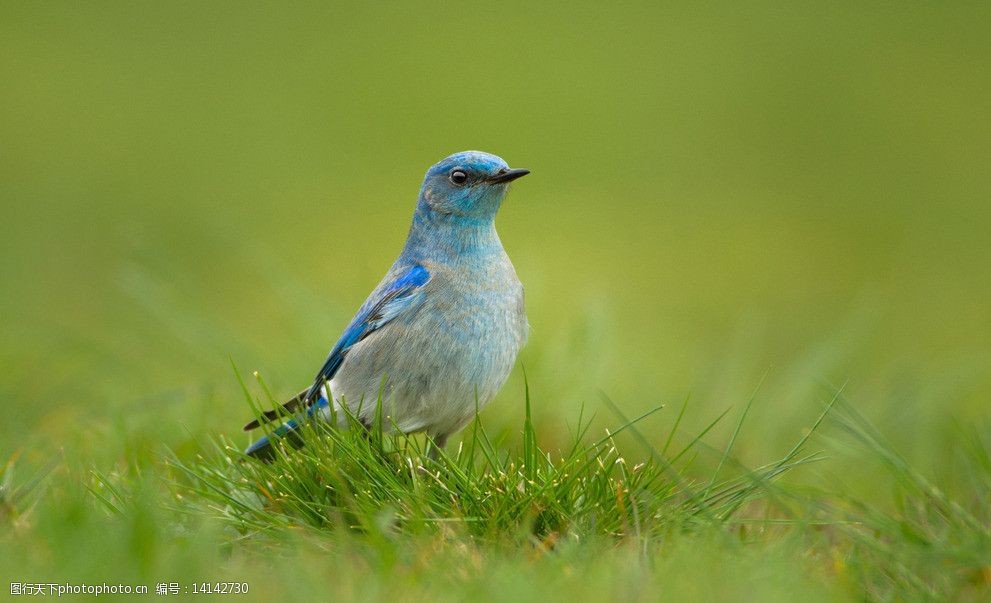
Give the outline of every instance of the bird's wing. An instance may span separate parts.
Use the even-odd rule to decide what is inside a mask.
[[[351,347],[416,305],[423,293],[423,287],[430,278],[430,274],[426,268],[417,264],[406,269],[384,284],[365,302],[332,349],[310,388],[295,397],[282,406],[286,411],[291,412],[305,405],[310,412],[319,405],[319,392],[324,383],[331,379],[340,367]],[[283,414],[276,410],[267,412],[260,418],[245,425],[244,430],[254,429],[262,423],[272,420]]]

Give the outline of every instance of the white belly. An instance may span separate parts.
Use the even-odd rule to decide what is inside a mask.
[[[407,433],[425,431],[432,435],[445,435],[457,431],[473,418],[476,412],[491,400],[503,385],[526,338],[527,331],[522,288],[509,264],[507,275],[489,273],[489,279],[473,283],[453,279],[441,269],[430,267],[432,276],[422,305],[408,316],[400,317],[352,347],[330,385],[332,398],[338,410],[344,406],[365,424],[372,425],[380,401],[384,427]]]

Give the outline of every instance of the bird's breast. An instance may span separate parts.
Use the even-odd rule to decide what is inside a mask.
[[[527,337],[527,322],[524,310],[523,289],[512,266],[507,259],[469,268],[422,262],[431,275],[417,308],[371,335],[352,349],[331,386],[336,395],[344,395],[352,406],[360,403],[367,406],[381,394],[389,411],[402,431],[437,430],[458,424],[473,415],[476,408],[485,405],[498,391],[506,380]]]
[[[499,259],[465,267],[460,266],[437,268],[437,276],[433,290],[427,292],[425,305],[435,319],[435,328],[457,342],[483,349],[491,345],[500,345],[519,349],[525,341],[527,333],[523,288],[510,261],[504,255]]]

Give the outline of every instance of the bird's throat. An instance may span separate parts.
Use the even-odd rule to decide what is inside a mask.
[[[460,260],[480,258],[492,254],[504,253],[493,220],[447,214],[441,214],[432,211],[424,212],[416,211],[404,249],[404,255],[414,258],[454,263]]]

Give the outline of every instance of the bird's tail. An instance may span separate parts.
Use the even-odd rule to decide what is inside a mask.
[[[303,442],[299,432],[300,428],[299,423],[294,419],[288,421],[276,429],[271,434],[262,437],[251,444],[245,451],[245,455],[261,460],[270,461],[275,458],[274,442],[284,440],[297,448],[302,446]]]
[[[329,405],[326,396],[321,395],[304,413],[300,413],[294,418],[287,421],[267,435],[262,437],[251,444],[245,451],[245,455],[265,461],[272,461],[275,457],[275,442],[284,441],[296,448],[301,447],[304,443],[301,433],[301,425],[306,421],[318,415],[321,411],[325,411]]]

